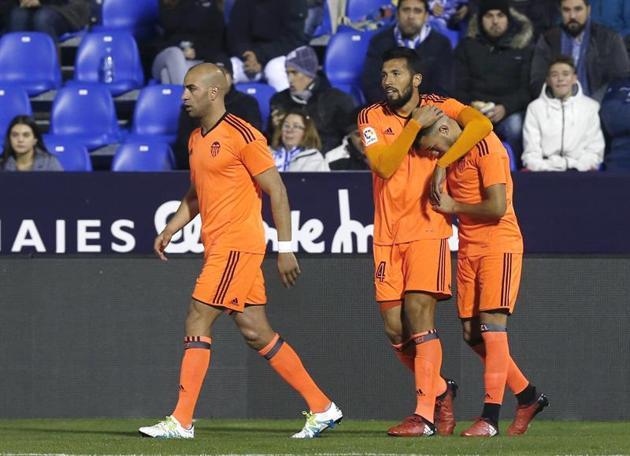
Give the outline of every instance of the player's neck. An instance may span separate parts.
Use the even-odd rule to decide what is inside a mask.
[[[418,106],[420,102],[420,98],[419,94],[415,88],[415,92],[407,103],[401,107],[395,110],[396,114],[402,117],[409,117],[414,109]]]
[[[200,119],[200,124],[202,128],[202,131],[206,132],[212,129],[221,119],[225,115],[226,111],[225,107],[223,104],[222,106],[218,106],[205,116]]]

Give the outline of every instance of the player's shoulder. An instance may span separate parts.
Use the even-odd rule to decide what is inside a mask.
[[[446,97],[436,94],[421,94],[420,96],[421,100],[421,104],[426,104],[439,105],[444,104],[450,101],[457,101],[452,98]]]
[[[489,134],[478,143],[473,150],[474,154],[477,158],[482,158],[486,157],[491,158],[500,158],[508,155],[504,145],[498,137],[494,132],[490,132]]]
[[[222,127],[238,145],[244,146],[257,140],[264,139],[264,137],[260,131],[243,119],[227,112],[223,119]]]
[[[389,110],[385,101],[381,102],[375,103],[362,109],[359,113],[357,121],[358,121],[358,124],[366,124],[378,119],[383,116],[388,114]]]

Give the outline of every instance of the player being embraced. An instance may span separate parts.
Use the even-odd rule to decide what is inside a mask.
[[[519,435],[525,433],[534,416],[548,405],[547,397],[530,384],[510,355],[507,332],[508,316],[513,313],[520,283],[523,249],[523,241],[512,202],[513,187],[508,154],[496,134],[490,133],[466,155],[448,167],[447,176],[448,193],[443,190],[432,208],[447,216],[457,216],[459,220],[459,249],[457,263],[457,301],[464,339],[484,362],[485,399],[481,417],[468,429],[462,432],[462,436],[492,437],[499,433],[498,421],[506,383],[515,394],[519,404],[513,421],[507,430],[508,435]],[[451,119],[442,116],[431,127],[421,131],[418,140],[423,152],[438,157],[446,153],[463,133],[460,126]]]
[[[189,144],[191,185],[175,214],[155,240],[154,249],[159,257],[165,261],[164,251],[174,234],[200,213],[202,224],[202,239],[204,246],[204,264],[193,291],[185,326],[184,351],[180,375],[179,399],[172,414],[156,425],[138,429],[143,436],[162,438],[194,438],[193,413],[210,363],[212,326],[224,312],[231,315],[249,347],[257,351],[283,379],[303,397],[309,407],[305,427],[292,438],[313,438],[342,419],[342,412],[319,388],[309,375],[295,351],[270,326],[265,312],[266,294],[261,266],[265,250],[265,239],[261,211],[262,205],[261,190],[268,194],[279,241],[278,268],[283,284],[288,287],[294,284],[301,272],[292,249],[290,213],[287,194],[263,135],[244,120],[225,112],[224,97],[229,87],[223,70],[212,64],[202,63],[190,69],[184,79],[183,103],[190,116],[200,119],[201,127],[191,133]]]
[[[373,177],[373,194],[375,210],[374,231],[375,290],[386,333],[400,361],[413,372],[416,386],[416,407],[415,412],[387,432],[393,436],[423,436],[452,434],[455,424],[452,403],[457,385],[440,377],[442,351],[435,324],[435,309],[437,301],[451,297],[450,285],[451,265],[447,240],[451,236],[450,218],[432,210],[429,198],[432,189],[438,189],[443,180],[445,167],[465,153],[492,130],[492,124],[481,113],[454,100],[433,95],[421,95],[419,91],[422,79],[419,57],[411,49],[397,48],[386,52],[383,56],[381,85],[387,101],[367,107],[359,113],[358,124]],[[440,160],[420,154],[414,142],[419,132],[443,117],[442,111],[463,125],[465,130],[459,139]]]

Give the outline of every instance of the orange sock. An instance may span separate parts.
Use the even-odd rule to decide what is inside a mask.
[[[442,350],[440,341],[437,334],[437,330],[433,329],[429,331],[413,335],[412,338],[416,346],[415,367],[416,405],[415,414],[419,415],[429,422],[434,423],[434,413],[436,394],[436,379],[439,375],[442,361]]]
[[[183,426],[187,428],[191,426],[195,408],[210,362],[211,354],[211,338],[202,336],[189,336],[184,338],[184,354],[181,367],[180,375],[179,396],[177,404],[172,414],[179,422]]]
[[[498,404],[502,404],[510,360],[507,333],[504,327],[497,327],[497,328],[482,330],[482,336],[486,351],[484,374],[484,381],[486,393],[484,403]],[[485,327],[490,325],[481,325]]]
[[[331,403],[331,401],[319,388],[312,379],[304,367],[299,357],[289,344],[284,341],[277,333],[268,345],[258,352],[262,356],[266,358],[273,369],[291,386],[303,397],[311,411],[317,413],[327,410]]]
[[[415,344],[411,343],[411,339],[407,340],[407,341],[400,344],[392,344],[393,349],[396,356],[402,364],[408,368],[412,372],[414,372],[415,348]]]
[[[507,385],[514,394],[517,394],[525,390],[525,389],[529,384],[529,380],[524,375],[510,355],[508,373],[506,383]],[[479,356],[485,365],[486,350],[483,341],[471,346],[472,350]]]

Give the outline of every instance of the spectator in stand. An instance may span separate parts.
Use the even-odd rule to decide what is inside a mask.
[[[479,110],[491,120],[498,136],[510,144],[515,156],[519,157],[522,151],[522,129],[524,113],[529,101],[528,81],[532,50],[533,27],[528,18],[515,10],[509,8],[507,0],[480,0],[478,14],[472,18],[469,24],[468,36],[458,44],[455,53],[456,97]]]
[[[345,134],[344,126],[350,122],[355,104],[352,97],[338,89],[332,88],[325,76],[317,74],[318,66],[317,56],[312,47],[302,46],[290,52],[286,57],[286,72],[289,82],[289,88],[274,95],[270,101],[271,112],[278,111],[287,113],[292,109],[303,108],[314,122],[321,138],[322,145],[320,151],[325,152],[334,148],[340,144]]]
[[[528,17],[532,24],[534,29],[534,39],[538,39],[538,36],[557,24],[559,20],[559,13],[558,0],[509,0],[509,6],[515,9],[522,14]],[[478,0],[470,0],[470,8],[473,12],[477,12]]]
[[[228,90],[225,96],[225,103],[226,111],[246,121],[256,128],[260,130],[262,125],[262,119],[257,99],[252,96],[236,90],[233,83],[231,60],[229,58],[225,58],[221,61],[216,62],[216,65],[224,70],[228,86]],[[182,107],[179,117],[177,138],[175,144],[174,151],[177,169],[189,169],[188,156],[188,143],[190,135],[199,125],[197,119],[193,119]]]
[[[603,134],[600,126],[599,103],[583,94],[572,58],[567,56],[560,56],[552,62],[541,95],[528,106],[523,133],[524,143],[524,151],[522,157],[524,167],[531,171],[565,171],[569,170],[586,171],[597,171],[603,160],[605,145]]]
[[[214,62],[223,56],[224,17],[222,12],[217,5],[217,0],[160,0],[160,12],[159,19],[163,34],[150,44],[153,55],[157,54],[152,65],[152,77],[166,84],[183,84],[184,77],[189,68],[203,61]]]
[[[34,120],[34,119],[28,116],[20,115],[13,118],[7,129],[5,137],[3,153],[0,162],[0,170],[9,171],[64,171],[56,157],[48,152],[43,141],[41,133]]]
[[[5,33],[8,25],[8,20],[10,13],[14,6],[15,0],[0,0],[0,34]]]
[[[468,0],[429,0],[430,12],[433,19],[440,22],[442,26],[454,29],[459,29],[461,24],[467,16],[469,11],[468,4]]]
[[[325,157],[331,170],[339,171],[348,170],[370,170],[366,157],[363,152],[363,144],[356,122],[352,121],[346,128],[347,135],[343,138],[341,145],[334,149],[327,152]]]
[[[231,12],[227,28],[227,45],[232,59],[235,83],[255,81],[263,79],[278,91],[284,90],[289,86],[284,66],[285,55],[297,47],[306,44],[305,23],[307,8],[307,0],[236,0]]]
[[[272,139],[271,146],[274,159],[279,172],[308,172],[331,171],[321,151],[321,142],[313,120],[301,110],[294,110],[289,111],[282,120],[280,129],[276,130]]]
[[[590,0],[591,10],[591,17],[593,21],[608,27],[612,29],[624,37],[630,35],[630,1],[626,0]]]
[[[422,93],[434,93],[442,95],[448,95],[452,89],[452,52],[450,41],[444,36],[432,29],[428,23],[429,13],[429,5],[428,0],[399,0],[395,24],[385,28],[372,37],[370,41],[361,79],[362,89],[368,103],[375,103],[383,100],[384,96],[380,85],[382,64],[381,57],[385,51],[398,47],[404,47],[414,50],[420,58],[423,68],[423,78],[421,87]]]
[[[621,79],[611,83],[602,102],[600,113],[601,120],[609,141],[609,147],[606,153],[604,162],[606,171],[619,171],[630,172],[630,76],[629,78]]]
[[[583,92],[596,100],[601,101],[609,83],[615,79],[625,77],[630,74],[630,62],[622,37],[614,31],[591,20],[591,9],[589,0],[560,0],[562,25],[554,27],[542,35],[538,41],[535,49],[532,63],[530,84],[532,95],[537,95],[540,91],[546,78],[549,66],[555,57],[562,54],[572,56],[576,66],[578,79],[581,84]]]
[[[60,36],[66,33],[78,31],[88,24],[90,12],[90,5],[88,0],[19,0],[9,13],[8,24],[8,31],[12,32],[21,31],[35,31],[49,34],[57,42]]]

